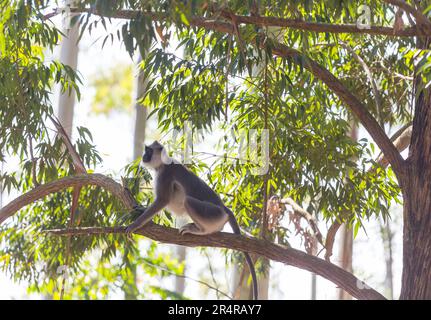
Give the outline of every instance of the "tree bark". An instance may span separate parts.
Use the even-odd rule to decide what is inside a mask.
[[[410,152],[406,167],[406,173],[403,183],[404,210],[403,245],[403,265],[401,294],[400,299],[431,299],[431,180],[431,88],[423,88],[422,77],[416,71],[415,88],[416,101]],[[424,49],[430,49],[431,38],[418,40],[418,47]]]

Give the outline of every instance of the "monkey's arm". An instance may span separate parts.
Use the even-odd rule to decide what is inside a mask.
[[[168,203],[168,199],[158,197],[160,198],[156,198],[154,202],[137,218],[135,222],[128,226],[126,230],[126,233],[131,233],[138,229],[150,221],[153,217],[156,214],[164,208]]]

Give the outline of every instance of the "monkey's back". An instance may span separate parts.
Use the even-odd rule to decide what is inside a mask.
[[[164,171],[166,172],[162,173],[172,177],[172,181],[179,184],[184,190],[187,195],[202,201],[206,201],[220,206],[224,204],[216,193],[201,179],[181,164],[177,163],[171,163],[173,164],[165,165]]]

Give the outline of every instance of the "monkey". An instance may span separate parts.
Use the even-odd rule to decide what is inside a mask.
[[[126,233],[129,234],[140,228],[150,221],[154,215],[164,209],[177,216],[188,215],[193,222],[183,225],[179,231],[181,235],[191,234],[198,235],[206,235],[221,231],[228,221],[234,233],[241,234],[240,228],[232,211],[224,205],[222,201],[215,191],[210,187],[201,179],[183,165],[174,159],[169,157],[164,146],[155,140],[151,145],[145,147],[141,162],[144,167],[148,167],[154,171],[153,187],[155,196],[154,202],[147,208],[139,207],[134,208],[142,213],[135,221],[126,228]],[[253,299],[258,300],[258,292],[256,274],[252,260],[250,256],[247,252],[243,252],[251,274],[253,283]]]

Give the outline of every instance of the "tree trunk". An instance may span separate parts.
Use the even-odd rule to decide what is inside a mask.
[[[79,29],[79,24],[76,22],[74,26],[70,26],[66,25],[64,31],[65,35],[62,41],[61,48],[60,57],[60,61],[65,64],[69,66],[74,70],[77,71],[78,53],[79,49],[78,45]],[[58,113],[58,117],[60,122],[64,128],[70,138],[72,134],[74,113],[75,95],[75,90],[72,89],[70,93],[67,91],[63,93],[60,92],[59,98]],[[71,4],[74,1],[66,0],[65,5]]]
[[[134,105],[135,114],[134,115],[134,120],[133,153],[133,160],[134,160],[142,156],[146,130],[146,108],[139,103],[138,101],[145,93],[147,86],[147,80],[143,78],[139,65],[143,58],[139,55],[137,71],[137,76],[135,80]],[[130,277],[129,281],[123,284],[122,289],[126,300],[136,300],[139,295],[138,284],[137,265],[132,263],[129,267]],[[122,260],[126,261],[125,256]]]
[[[237,260],[233,268],[232,287],[233,291],[232,294],[235,300],[246,300],[250,298],[250,286],[247,286],[246,278],[247,280],[249,276],[248,270],[244,269],[244,265],[237,264]]]
[[[311,285],[310,289],[311,293],[311,300],[317,300],[317,276],[315,273],[311,273]],[[317,241],[313,241],[312,244],[312,255],[316,256],[317,254]]]
[[[135,97],[135,103],[134,107],[135,111],[134,139],[133,156],[134,160],[142,156],[143,152],[143,145],[144,145],[146,129],[147,111],[146,107],[138,102],[145,94],[147,89],[148,79],[143,78],[143,72],[138,67],[138,74],[135,86],[136,90]],[[138,66],[142,60],[142,57],[139,57],[138,62]]]
[[[392,300],[394,299],[393,278],[393,237],[394,235],[392,231],[390,226],[389,221],[384,221],[380,221],[380,231],[384,248],[385,256],[386,267],[385,278],[385,288],[387,293],[387,297]]]
[[[233,281],[233,296],[235,300],[252,300],[253,298],[252,281],[251,283],[250,273],[247,265],[241,264],[234,265],[232,283]],[[260,263],[265,264],[265,272],[260,273],[257,279],[258,281],[258,296],[259,300],[268,300],[269,289],[270,273],[270,269],[269,260],[261,257]]]
[[[431,299],[431,174],[431,88],[423,89],[422,77],[417,74],[415,81],[415,93],[416,101],[410,152],[401,184],[403,191],[404,204],[403,253],[403,265],[401,294],[400,299]],[[430,48],[431,38],[418,40],[418,47],[423,49]]]
[[[351,227],[350,229],[346,223],[345,223],[341,226],[340,231],[341,234],[339,256],[340,258],[340,267],[347,271],[352,273],[353,269],[352,263],[353,257],[353,231]],[[358,128],[356,124],[351,120],[351,127],[350,136],[353,141],[358,141]],[[340,289],[338,293],[338,300],[351,300],[352,296],[345,291]]]
[[[182,274],[183,275],[185,275],[186,269],[186,259],[187,251],[185,246],[175,246],[174,248],[175,252],[175,256],[178,260],[179,263],[184,263],[184,268]],[[184,295],[186,283],[186,279],[183,277],[179,276],[175,278],[175,292],[179,294]],[[188,223],[187,219],[181,217],[177,217],[176,220],[177,227],[179,227],[187,223]]]
[[[352,228],[348,228],[348,226],[344,223],[340,229],[341,233],[340,246],[340,267],[347,271],[352,273],[353,269],[352,267],[353,245],[353,235]],[[340,288],[338,295],[338,300],[351,300],[352,296],[345,291]]]
[[[314,273],[312,273],[311,276],[311,300],[317,300],[317,275]]]

